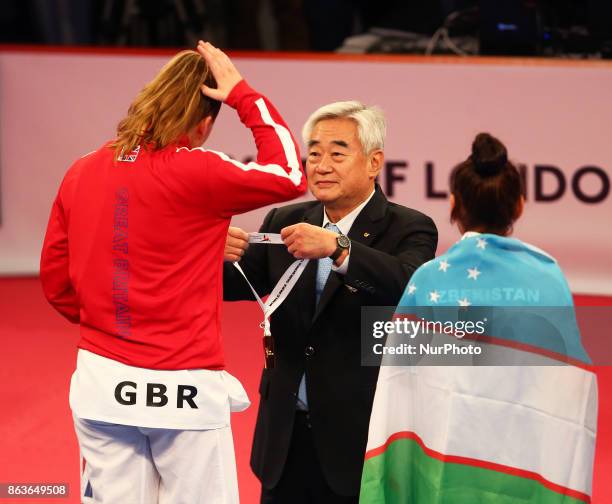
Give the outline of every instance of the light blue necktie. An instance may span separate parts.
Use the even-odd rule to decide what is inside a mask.
[[[318,305],[320,298],[331,271],[333,262],[331,258],[327,257],[318,260],[316,282],[316,304]],[[297,408],[301,410],[307,410],[308,406],[306,390],[305,375],[303,373],[298,391],[298,399]],[[339,229],[335,224],[329,223],[324,227],[328,230],[336,233],[340,233]]]
[[[317,272],[316,281],[316,304],[318,305],[321,295],[323,291],[328,278],[331,271],[333,262],[331,258],[326,257],[318,260]],[[335,224],[331,223],[327,223],[326,228],[328,230],[336,233],[340,233],[339,228]]]

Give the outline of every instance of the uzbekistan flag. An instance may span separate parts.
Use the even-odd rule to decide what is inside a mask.
[[[517,504],[521,503],[574,504],[590,502],[597,418],[597,383],[575,325],[564,320],[557,339],[542,339],[522,320],[517,325],[521,330],[508,331],[486,340],[486,344],[509,352],[514,360],[517,351],[536,352],[546,359],[565,361],[564,365],[516,366],[381,366],[370,424],[361,489],[360,504]],[[538,249],[514,239],[490,235],[470,233],[443,255],[421,267],[413,276],[397,310],[398,315],[413,314],[426,305],[429,314],[438,306],[567,307],[571,312],[572,298],[564,278],[554,259]]]

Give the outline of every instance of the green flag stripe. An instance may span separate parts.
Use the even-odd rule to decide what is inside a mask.
[[[524,504],[528,503],[549,504],[579,504],[590,503],[590,496],[554,484],[533,473],[467,458],[447,456],[426,448],[415,433],[398,433],[386,445],[386,451],[376,450],[368,453],[375,456],[366,457],[362,479],[360,504]]]

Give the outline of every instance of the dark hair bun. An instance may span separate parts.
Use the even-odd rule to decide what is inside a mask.
[[[499,174],[504,168],[508,161],[506,148],[499,140],[488,133],[479,133],[476,137],[472,145],[472,153],[470,157],[474,165],[475,171],[483,177],[489,177]]]

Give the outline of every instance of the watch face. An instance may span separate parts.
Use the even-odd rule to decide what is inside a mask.
[[[350,241],[348,237],[344,235],[339,235],[337,238],[337,242],[339,247],[346,248],[348,248],[350,244]]]

